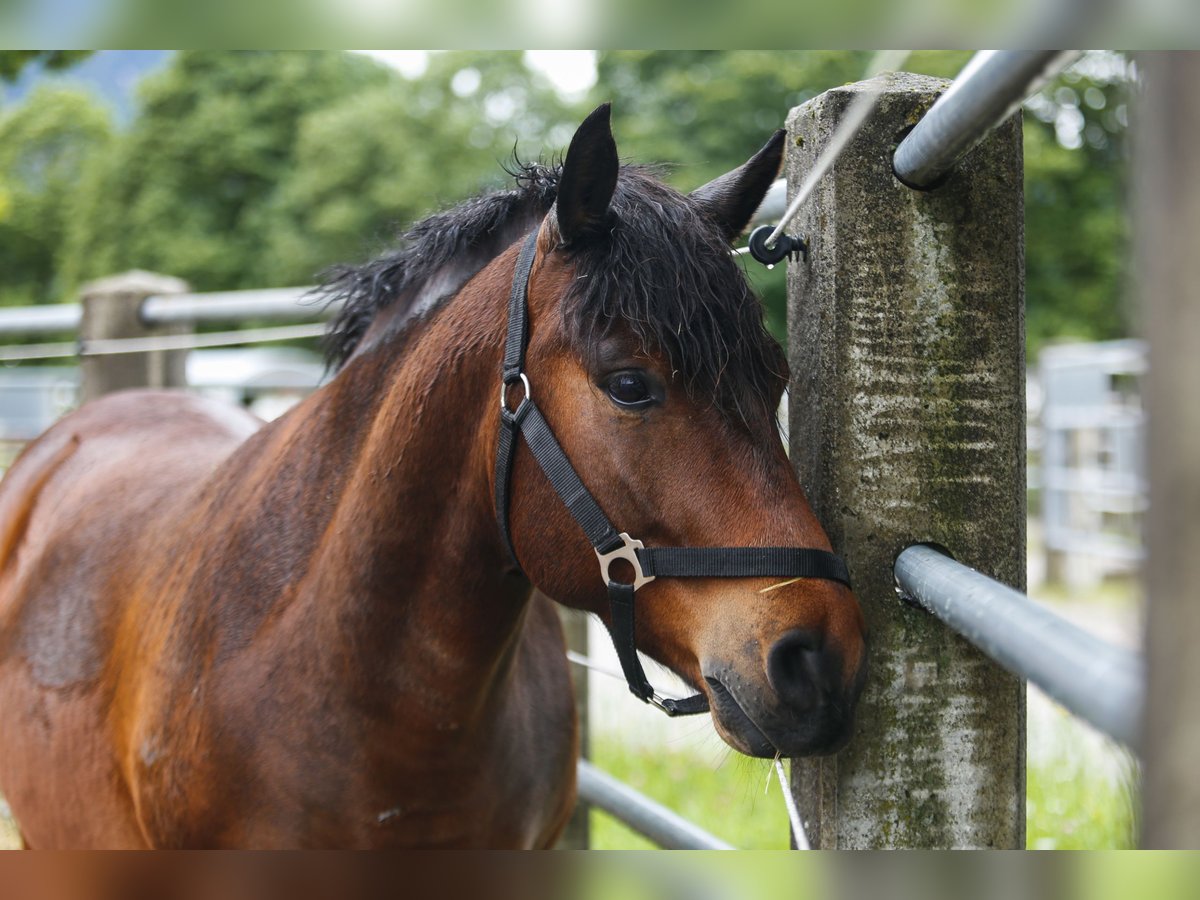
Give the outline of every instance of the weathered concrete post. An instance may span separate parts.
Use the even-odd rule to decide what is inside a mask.
[[[892,578],[893,559],[906,545],[924,540],[945,544],[961,561],[1022,590],[1025,582],[1024,345],[1022,148],[1019,116],[1007,122],[966,158],[942,186],[926,193],[906,188],[892,174],[891,159],[897,140],[933,102],[947,83],[920,76],[899,75],[834,89],[793,110],[789,117],[788,183],[798,186],[852,100],[865,91],[880,91],[878,108],[820,185],[792,229],[811,241],[810,260],[789,266],[790,439],[793,464],[836,550],[845,555],[869,624],[872,657],[853,742],[835,758],[793,761],[793,787],[814,847],[1024,847],[1025,704],[1023,686],[927,614],[898,601]]]
[[[1195,247],[1200,228],[1200,101],[1193,90],[1200,73],[1200,53],[1175,51],[1138,55],[1146,79],[1135,138],[1139,288],[1150,355],[1147,381],[1149,508],[1147,516],[1145,581],[1149,603],[1146,642],[1149,681],[1143,745],[1144,779],[1143,848],[1192,849],[1200,848],[1200,783],[1195,774],[1200,752],[1200,718],[1196,717],[1200,683],[1200,656],[1194,648],[1200,629],[1200,553],[1200,407],[1195,396],[1200,377],[1200,260]]]
[[[187,325],[149,326],[140,317],[140,305],[149,296],[184,293],[188,290],[187,284],[176,278],[136,270],[94,281],[84,286],[81,292],[83,314],[79,335],[85,347],[88,341],[113,338],[128,338],[187,333]],[[139,387],[181,387],[186,385],[185,363],[187,351],[174,350],[93,356],[85,354],[81,357],[81,403],[114,391]]]
[[[588,670],[572,664],[571,669],[580,733],[580,756],[585,759],[590,758],[590,729],[588,675]],[[564,630],[568,649],[586,657],[589,653],[588,626],[588,616],[584,612],[559,606],[560,617]],[[569,823],[559,842],[559,849],[587,849],[590,845],[590,805],[581,801],[577,805]]]

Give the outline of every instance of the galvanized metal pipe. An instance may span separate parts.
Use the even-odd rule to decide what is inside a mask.
[[[307,297],[312,287],[285,288],[185,294],[147,297],[141,308],[141,317],[146,324],[187,323],[209,321],[233,321],[245,319],[308,320],[321,318],[331,313],[334,308]]]
[[[730,850],[734,848],[582,759],[577,764],[578,795],[581,800],[605,811],[662,847],[667,849]]]
[[[1079,628],[1020,593],[952,559],[928,545],[915,545],[904,550],[895,561],[895,579],[904,596],[914,600],[1011,672],[1037,685],[1059,703],[1097,728],[1132,748],[1137,748],[1145,691],[1145,666],[1139,653],[1113,646]]]
[[[894,173],[905,184],[918,189],[931,189],[995,127],[1003,121],[1034,91],[1078,55],[1078,51],[981,51],[972,58],[952,84],[897,147],[893,160]]]
[[[54,304],[4,308],[0,310],[0,335],[19,335],[77,331],[82,318],[82,308],[80,304]]]

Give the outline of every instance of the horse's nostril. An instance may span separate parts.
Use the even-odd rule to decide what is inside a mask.
[[[777,641],[768,654],[767,665],[768,680],[781,701],[787,706],[798,712],[808,711],[819,704],[824,687],[823,654],[819,637],[810,631],[793,631]]]

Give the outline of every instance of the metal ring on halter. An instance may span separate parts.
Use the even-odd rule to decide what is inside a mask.
[[[531,399],[531,389],[529,380],[525,374],[522,372],[517,375],[524,388],[524,396],[516,411],[512,411],[511,415],[514,415],[527,402]],[[500,407],[503,412],[508,412],[507,401],[507,391],[509,387],[516,383],[515,381],[502,382],[500,393]]]
[[[635,591],[656,578],[652,575],[645,575],[636,551],[644,548],[643,542],[631,538],[629,534],[623,532],[618,534],[624,545],[603,554],[599,549],[595,550],[600,565],[602,577],[606,584],[613,581],[609,573],[612,562],[616,560],[624,560],[632,566],[634,572],[633,587]]]

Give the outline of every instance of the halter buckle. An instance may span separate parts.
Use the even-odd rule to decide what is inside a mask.
[[[602,577],[606,584],[614,581],[610,576],[610,566],[614,560],[623,560],[629,563],[634,571],[633,587],[635,591],[656,578],[652,575],[645,575],[641,563],[636,554],[636,550],[644,549],[644,544],[640,540],[632,539],[628,533],[621,532],[619,536],[624,545],[604,553],[595,550],[600,566]]]

